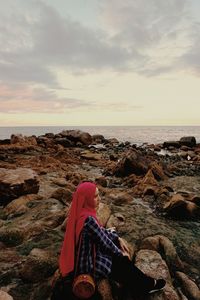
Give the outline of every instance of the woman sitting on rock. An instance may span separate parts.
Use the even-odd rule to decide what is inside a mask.
[[[68,278],[82,274],[89,274],[93,276],[96,283],[103,278],[109,278],[123,285],[133,296],[138,295],[143,295],[160,290],[165,286],[165,280],[161,279],[156,280],[147,276],[134,265],[130,259],[129,250],[123,241],[113,229],[106,229],[102,227],[97,218],[96,213],[100,200],[99,191],[95,184],[91,182],[83,182],[78,186],[76,191],[73,196],[72,204],[71,205],[67,222],[66,231],[59,261],[59,267],[63,278]],[[97,296],[93,296],[95,300]]]

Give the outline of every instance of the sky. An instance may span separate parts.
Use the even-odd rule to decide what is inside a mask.
[[[200,125],[200,0],[58,0],[0,0],[0,126],[112,126],[117,125],[123,126],[179,125]]]

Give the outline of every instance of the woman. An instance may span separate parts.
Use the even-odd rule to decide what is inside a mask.
[[[91,182],[85,182],[80,184],[74,194],[68,217],[66,231],[59,261],[60,271],[64,279],[71,276],[76,270],[76,274],[94,274],[95,280],[97,281],[102,278],[111,278],[127,287],[130,291],[132,295],[150,293],[163,288],[165,284],[164,279],[155,280],[152,278],[147,276],[134,266],[130,259],[128,249],[123,241],[113,229],[106,229],[101,226],[97,218],[96,213],[100,200],[99,191],[95,184]],[[81,242],[77,267],[76,269],[77,249],[79,242]],[[95,244],[95,263],[94,260],[94,255],[93,250]]]

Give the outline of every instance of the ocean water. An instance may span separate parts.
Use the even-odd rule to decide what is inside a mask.
[[[162,143],[165,141],[174,140],[178,141],[181,137],[186,136],[194,136],[199,144],[200,142],[200,126],[62,126],[45,126],[43,127],[35,126],[33,127],[0,127],[0,140],[10,138],[11,134],[22,134],[28,136],[34,135],[38,136],[47,133],[53,133],[55,134],[68,129],[79,129],[87,132],[91,134],[102,134],[106,138],[111,138],[115,137],[120,141],[128,141],[132,143],[139,144],[147,143],[149,144],[153,143],[154,144]]]

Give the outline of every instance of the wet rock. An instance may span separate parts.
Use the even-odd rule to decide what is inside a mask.
[[[113,174],[117,176],[127,176],[131,174],[140,175],[145,175],[148,170],[148,163],[147,159],[138,152],[139,151],[133,150],[134,151],[130,151],[124,155],[124,156],[117,164],[114,170],[113,169]]]
[[[181,285],[181,287],[185,295],[191,300],[200,300],[200,291],[196,284],[185,274],[182,272],[176,272],[176,276],[178,280]]]
[[[187,137],[182,137],[179,142],[180,144],[186,146],[191,147],[195,147],[196,145],[196,140],[194,136],[185,136]]]
[[[20,196],[27,194],[34,194],[38,193],[39,187],[39,182],[37,174],[32,170],[27,168],[23,168],[11,169],[0,168],[0,205],[4,205],[4,206],[14,199],[18,198]]]

